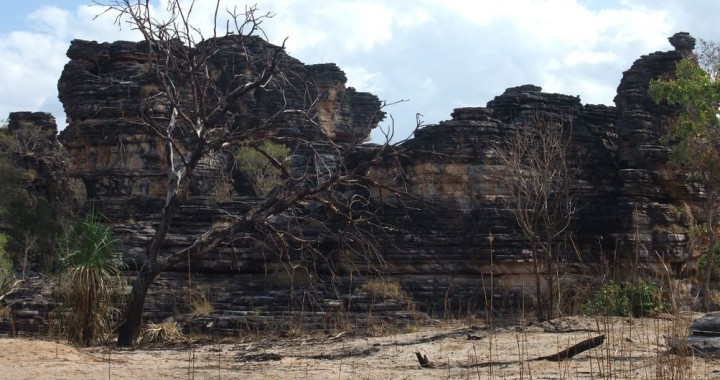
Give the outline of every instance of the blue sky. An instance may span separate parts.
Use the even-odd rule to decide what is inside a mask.
[[[512,0],[397,0],[391,1],[369,0],[257,0],[260,9],[274,11],[278,15],[265,24],[272,43],[288,37],[288,53],[307,63],[335,62],[346,72],[351,86],[374,93],[389,102],[405,99],[409,101],[388,108],[395,118],[396,136],[406,137],[415,126],[415,113],[422,113],[426,124],[448,119],[453,107],[481,106],[508,87],[526,84],[541,85],[545,91],[579,95],[583,102],[611,104],[622,73],[641,55],[671,48],[666,38],[678,31],[687,31],[699,38],[720,41],[720,30],[713,19],[720,14],[720,1],[714,0]],[[3,21],[0,25],[0,110],[0,118],[5,118],[9,112],[23,110],[52,112],[63,127],[65,117],[57,96],[56,84],[66,59],[65,53],[72,38],[106,41],[137,38],[126,29],[120,32],[110,19],[91,20],[100,8],[87,8],[91,1],[66,0],[62,1],[25,0],[0,2]],[[196,5],[199,26],[208,28],[213,1],[199,0]],[[222,6],[244,6],[242,1],[222,0]]]

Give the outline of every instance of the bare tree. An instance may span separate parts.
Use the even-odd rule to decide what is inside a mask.
[[[155,278],[165,269],[185,259],[205,254],[223,245],[238,244],[261,240],[263,244],[289,260],[292,255],[319,257],[326,253],[322,243],[331,239],[336,247],[361,256],[377,254],[376,245],[368,231],[381,231],[385,227],[375,218],[369,188],[377,185],[363,175],[370,166],[381,162],[392,149],[388,142],[374,151],[370,156],[351,165],[347,158],[353,144],[337,145],[328,132],[316,124],[318,96],[313,96],[312,85],[298,87],[283,66],[284,46],[272,47],[263,54],[254,53],[252,46],[263,35],[262,23],[272,15],[259,13],[257,7],[248,7],[244,11],[228,10],[223,36],[218,33],[220,2],[215,3],[215,27],[210,36],[204,36],[189,20],[196,2],[167,1],[167,20],[155,19],[148,1],[117,0],[102,5],[117,16],[116,23],[128,23],[144,37],[156,81],[143,92],[147,97],[139,116],[128,120],[145,126],[163,142],[167,175],[166,199],[133,286],[119,331],[118,346],[133,345],[138,333],[146,295]],[[164,245],[175,217],[191,195],[190,183],[205,163],[224,152],[230,152],[241,147],[252,148],[280,172],[283,180],[269,195],[242,213],[226,213],[224,222],[215,224],[184,248],[170,252]],[[269,115],[258,117],[248,105],[258,93],[281,92],[281,98],[302,97],[307,105],[302,109],[292,109],[282,103]],[[271,154],[263,143],[268,140],[294,147],[301,147],[313,157],[302,170],[291,170]],[[223,51],[223,44],[232,44],[241,52],[233,57],[236,70],[220,78],[212,60]],[[279,134],[277,126],[300,119],[314,128],[319,141]],[[307,233],[305,226],[313,223],[313,234]]]
[[[569,234],[576,207],[577,193],[573,184],[577,171],[577,166],[573,165],[570,149],[570,134],[565,132],[562,120],[549,120],[538,113],[528,120],[514,124],[515,128],[502,143],[496,146],[494,153],[498,162],[505,170],[501,180],[507,191],[506,201],[522,232],[530,243],[536,284],[537,316],[541,319],[550,319],[556,314],[558,290],[560,252],[558,246]]]

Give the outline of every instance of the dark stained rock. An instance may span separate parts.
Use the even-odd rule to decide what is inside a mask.
[[[689,33],[685,32],[679,32],[668,38],[669,41],[673,47],[677,50],[690,52],[694,49],[696,40]]]
[[[720,357],[720,314],[713,312],[705,315],[701,318],[694,320],[690,328],[690,334],[686,337],[674,337],[667,341],[673,354],[692,356],[699,354],[712,357]]]
[[[68,117],[68,126],[59,136],[70,156],[73,173],[84,181],[89,197],[100,203],[116,198],[163,198],[165,193],[165,161],[161,140],[138,123],[139,113],[149,96],[158,91],[155,74],[150,65],[146,43],[121,41],[110,43],[73,40],[67,54],[70,60],[66,65],[58,84],[59,95]],[[378,97],[345,86],[347,80],[345,74],[334,64],[306,65],[281,51],[279,60],[281,69],[285,75],[282,81],[273,81],[265,87],[272,90],[282,82],[287,87],[280,91],[258,90],[237,106],[237,118],[231,122],[249,125],[265,120],[276,120],[270,127],[275,128],[283,134],[319,141],[327,136],[335,143],[352,145],[366,141],[372,131],[384,117]],[[216,39],[218,51],[211,59],[209,71],[213,72],[219,87],[231,79],[234,72],[245,70],[244,59],[237,58],[246,54],[245,48],[259,57],[267,56],[279,48],[255,37],[247,39],[243,48],[235,35]],[[222,166],[223,157],[217,157],[218,164],[201,166],[198,180],[193,186],[195,194],[208,194],[218,190],[218,166]],[[293,119],[289,113],[281,113],[280,117],[270,118],[282,109],[302,109],[316,101],[317,124]],[[154,109],[160,118],[166,110],[159,104]]]
[[[576,189],[581,196],[575,222],[571,227],[572,240],[562,251],[564,276],[560,285],[570,292],[579,281],[590,281],[610,268],[620,277],[638,272],[683,278],[694,264],[689,245],[689,226],[703,220],[698,208],[705,192],[668,164],[668,149],[658,140],[678,109],[654,104],[646,93],[650,80],[673,72],[677,63],[691,51],[695,39],[683,32],[670,38],[675,51],[651,53],[638,59],[623,75],[613,106],[582,104],[580,97],[543,92],[539,86],[525,85],[510,88],[483,107],[458,108],[452,112],[451,119],[417,130],[413,138],[403,144],[401,156],[369,173],[377,182],[404,188],[415,197],[399,200],[377,189],[371,195],[382,220],[395,227],[377,235],[381,260],[356,264],[359,271],[336,270],[331,276],[332,263],[347,260],[347,254],[327,245],[327,256],[312,265],[318,284],[280,265],[278,257],[250,243],[226,246],[164,272],[148,297],[145,317],[156,321],[177,313],[182,322],[201,328],[214,327],[213,333],[230,334],[244,327],[286,328],[292,311],[302,310],[304,327],[325,328],[347,316],[369,323],[368,315],[389,316],[398,324],[407,319],[407,309],[445,317],[516,312],[533,304],[534,276],[530,247],[509,210],[500,178],[508,173],[493,155],[493,148],[515,129],[529,127],[538,118],[562,123],[578,156]],[[70,124],[60,137],[70,156],[69,175],[82,179],[100,211],[114,219],[114,229],[130,261],[142,257],[164,195],[164,159],[157,139],[125,119],[133,117],[153,82],[147,67],[147,52],[142,43],[120,42],[108,44],[74,40],[67,54],[70,58],[58,85]],[[284,133],[312,139],[329,136],[337,143],[351,145],[364,140],[383,115],[377,97],[345,87],[345,74],[334,64],[305,65],[286,55],[282,62],[297,75],[297,87],[309,80],[316,84],[319,128],[288,118],[273,125]],[[214,192],[216,167],[207,164],[202,181],[194,186],[194,195],[178,216],[164,249],[180,249],[214,223],[222,223],[224,212],[240,213],[259,199],[238,190],[233,198],[222,202]],[[210,317],[182,319],[190,313],[185,294],[189,276],[206,291],[215,308]],[[268,92],[255,96],[247,105],[247,122],[269,116],[285,100]],[[378,273],[399,284],[405,297],[378,300],[363,285]],[[230,72],[233,54],[239,54],[236,39],[228,38],[217,41],[223,48],[214,62],[220,77]],[[356,161],[366,160],[377,147],[370,144],[356,148]],[[257,39],[248,46],[261,53],[276,48]],[[303,96],[287,93],[290,104],[303,105]],[[300,152],[295,165],[302,166],[309,152]],[[335,160],[330,150],[322,152],[329,163]],[[670,263],[671,273],[664,273],[664,263]],[[309,227],[307,234],[319,233]]]
[[[78,209],[83,206],[86,199],[85,190],[81,182],[71,176],[69,170],[69,157],[58,140],[55,118],[51,114],[40,112],[11,112],[8,119],[8,131],[13,137],[15,144],[12,155],[17,166],[26,172],[26,176],[29,180],[29,189],[32,193],[53,203],[65,205],[72,209]]]

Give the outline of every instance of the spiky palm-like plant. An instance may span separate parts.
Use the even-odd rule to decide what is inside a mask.
[[[66,318],[66,329],[69,340],[81,346],[90,346],[99,335],[110,331],[118,310],[112,304],[119,292],[117,291],[122,284],[121,272],[123,265],[121,254],[116,247],[116,241],[112,237],[110,229],[100,221],[100,217],[92,212],[67,235],[64,252],[60,260],[60,276],[61,292],[68,312]]]

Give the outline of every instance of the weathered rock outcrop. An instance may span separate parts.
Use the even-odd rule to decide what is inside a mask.
[[[570,127],[572,149],[583,153],[576,185],[580,193],[579,207],[571,232],[572,242],[564,253],[564,270],[568,273],[561,281],[573,284],[579,278],[598,275],[610,269],[617,276],[640,274],[686,277],[695,265],[689,245],[689,227],[702,219],[699,207],[704,193],[683,174],[673,170],[668,160],[670,150],[658,140],[677,109],[654,104],[647,93],[650,80],[674,72],[676,64],[692,50],[695,40],[684,32],[669,38],[677,50],[643,56],[623,75],[613,107],[582,104],[577,97],[542,92],[540,87],[527,85],[511,88],[488,103],[486,108],[460,108],[453,112],[452,119],[417,131],[413,140],[407,142],[408,153],[401,169],[390,167],[374,174],[388,184],[405,172],[409,191],[430,201],[432,208],[408,214],[412,222],[406,224],[407,214],[385,215],[404,228],[403,234],[384,250],[389,272],[403,279],[416,299],[428,301],[425,308],[437,310],[451,304],[486,310],[488,299],[495,303],[493,310],[510,309],[531,301],[534,285],[529,244],[520,231],[504,200],[507,196],[500,179],[507,172],[492,156],[492,149],[509,131],[539,115],[544,119],[561,120]],[[502,297],[488,296],[499,291]]]
[[[511,311],[532,302],[534,276],[530,246],[509,210],[501,177],[507,175],[505,169],[493,156],[493,148],[516,128],[541,115],[545,118],[564,122],[571,126],[574,149],[584,152],[582,168],[577,179],[581,194],[579,214],[573,227],[573,237],[578,253],[566,252],[568,279],[571,283],[578,276],[594,273],[604,253],[600,240],[613,241],[615,232],[615,201],[620,184],[613,159],[616,135],[614,122],[618,111],[613,107],[582,105],[579,98],[566,95],[543,93],[538,86],[526,85],[509,89],[489,103],[486,108],[460,108],[453,112],[452,119],[417,131],[414,139],[407,143],[408,154],[401,170],[406,173],[409,190],[427,200],[433,207],[410,213],[411,223],[402,222],[406,215],[396,215],[391,224],[403,225],[404,233],[384,253],[390,273],[418,283],[409,286],[417,297],[428,302],[427,308],[441,310],[451,304],[456,311],[460,306],[484,310],[488,300],[493,300],[495,310]],[[391,168],[386,171],[378,170],[375,175],[385,182],[397,177],[397,168]],[[494,298],[488,294],[493,292],[503,296]]]
[[[215,308],[211,316],[195,323],[213,322],[214,331],[226,333],[241,327],[287,323],[289,310],[303,309],[304,322],[313,327],[337,323],[347,312],[358,318],[392,313],[405,319],[408,301],[418,310],[437,315],[463,315],[494,311],[512,311],[532,303],[534,280],[529,246],[508,209],[500,179],[506,173],[492,154],[492,148],[514,129],[537,116],[563,122],[571,132],[572,148],[583,153],[576,185],[581,197],[576,221],[572,226],[572,240],[565,253],[563,283],[574,283],[608,268],[621,271],[658,271],[662,262],[671,264],[673,276],[682,277],[691,261],[687,229],[699,219],[696,208],[704,193],[669,166],[667,148],[657,141],[676,109],[655,105],[646,94],[649,80],[674,71],[675,65],[695,46],[693,38],[680,32],[670,39],[676,50],[643,56],[623,75],[614,106],[583,105],[578,97],[543,92],[540,87],[529,85],[510,88],[483,107],[455,109],[450,120],[420,129],[403,147],[404,155],[392,165],[375,168],[371,174],[380,182],[398,181],[423,202],[410,209],[397,207],[379,191],[375,196],[385,221],[397,227],[396,232],[380,237],[383,262],[375,267],[390,281],[400,283],[405,295],[378,296],[363,285],[372,273],[353,276],[340,273],[322,287],[306,283],[302,273],[289,272],[255,246],[224,248],[161,276],[150,295],[145,316],[156,320],[187,310],[187,278],[200,285]],[[115,230],[130,255],[142,254],[164,189],[160,143],[143,129],[120,121],[137,111],[146,86],[152,86],[152,76],[146,71],[144,44],[123,42],[108,44],[74,41],[67,55],[71,58],[58,85],[70,121],[60,138],[71,156],[71,175],[82,178],[92,199],[116,222]],[[288,56],[284,62],[317,86],[318,119],[323,131],[343,145],[365,139],[382,115],[377,97],[344,87],[345,75],[333,64],[305,66]],[[218,219],[223,210],[242,210],[254,199],[242,195],[223,203],[214,198],[211,180],[209,186],[196,186],[196,197],[184,207],[166,248],[179,247]],[[280,100],[258,94],[249,106],[255,118],[269,115]],[[314,137],[311,129],[284,119],[275,126],[285,132]],[[219,54],[216,63],[219,73],[228,63],[228,55]],[[232,38],[221,41],[232,52]],[[255,49],[272,49],[258,40]],[[317,273],[320,277],[328,274],[321,264]]]
[[[139,122],[140,112],[148,98],[158,91],[155,73],[150,67],[147,44],[130,42],[99,43],[74,39],[67,53],[69,60],[58,83],[59,95],[68,117],[68,126],[59,137],[72,158],[72,172],[85,181],[89,196],[99,203],[119,198],[152,200],[165,196],[165,154],[160,139]],[[270,126],[287,135],[293,135],[309,139],[318,139],[322,130],[337,144],[356,144],[368,139],[371,131],[384,116],[377,96],[344,87],[347,80],[344,73],[334,64],[307,65],[281,52],[279,61],[285,77],[266,86],[270,91],[257,90],[237,106],[235,122],[251,125],[275,116]],[[246,50],[258,57],[265,56],[280,48],[255,37],[247,39],[244,47],[239,45],[236,37],[228,36],[217,40],[219,52],[212,57],[210,71],[219,83],[246,69],[240,66],[245,60],[235,58],[246,54]],[[210,195],[217,190],[217,169],[205,165],[193,187],[197,195]],[[287,113],[275,114],[284,109],[306,109],[311,102],[318,102],[316,107],[318,128],[308,122],[294,119]],[[284,91],[271,91],[282,84],[287,87]],[[137,212],[147,207],[142,204],[132,208]],[[110,211],[108,217],[121,217]]]
[[[29,189],[32,193],[45,198],[50,202],[61,203],[72,208],[80,207],[85,200],[85,190],[81,183],[75,178],[71,178],[68,168],[70,162],[67,153],[61,146],[57,138],[57,127],[54,117],[46,113],[38,112],[14,112],[9,114],[8,123],[8,136],[11,140],[12,155],[17,166],[26,172],[26,177],[29,181]]]
[[[665,52],[656,52],[640,58],[624,74],[615,99],[618,110],[616,125],[618,136],[616,159],[621,186],[616,196],[617,202],[616,208],[617,238],[621,245],[620,250],[625,256],[631,253],[640,255],[645,263],[661,258],[673,264],[674,269],[679,275],[690,254],[688,243],[687,229],[702,213],[693,209],[703,196],[683,174],[672,169],[669,163],[669,149],[658,141],[676,110],[665,106],[656,105],[646,93],[650,80],[673,73],[678,62],[693,51],[695,40],[686,33],[678,33],[668,39],[677,50]]]

